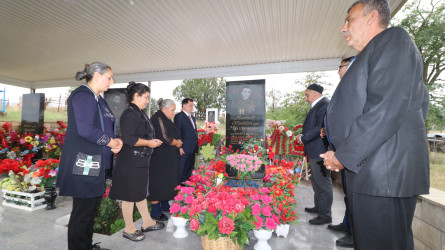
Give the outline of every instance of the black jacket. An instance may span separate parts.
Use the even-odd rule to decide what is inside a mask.
[[[320,135],[321,128],[323,127],[325,114],[326,114],[326,109],[329,103],[329,99],[325,97],[321,98],[313,108],[311,108],[307,115],[303,125],[302,135],[301,139],[304,145],[304,149],[305,153],[309,158],[314,159],[322,159],[319,155],[326,152],[328,146],[328,142],[326,138],[321,138]]]
[[[336,150],[335,155],[348,171],[346,173],[348,186],[354,193],[384,197],[408,197],[429,192],[429,159],[425,123],[428,110],[428,92],[423,81],[423,65],[421,56],[416,46],[406,31],[401,28],[390,28],[383,31],[372,39],[356,58],[340,82],[327,108],[327,119],[332,140]]]

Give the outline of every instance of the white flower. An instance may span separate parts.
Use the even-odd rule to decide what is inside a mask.
[[[37,185],[41,183],[41,178],[39,177],[32,177],[31,181],[29,182],[33,185]]]
[[[282,125],[277,128],[281,131],[285,130],[284,129],[284,125],[283,127]]]
[[[286,132],[286,134],[289,138],[290,137],[293,135],[293,132],[289,130]]]

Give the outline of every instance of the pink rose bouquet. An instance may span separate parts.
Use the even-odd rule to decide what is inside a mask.
[[[280,224],[280,218],[278,217],[273,198],[272,198],[270,193],[270,189],[266,187],[262,187],[264,188],[259,188],[258,193],[251,196],[252,211],[252,215],[254,216],[256,220],[255,225],[255,229],[261,229],[272,230],[277,228],[277,224]]]

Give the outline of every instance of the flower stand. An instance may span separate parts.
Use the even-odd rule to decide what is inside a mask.
[[[174,237],[177,238],[184,238],[188,236],[188,232],[186,231],[185,227],[188,221],[188,220],[181,217],[171,217],[172,220],[174,225],[176,226],[176,230],[173,234]]]
[[[261,229],[257,230],[254,230],[254,235],[258,240],[258,242],[254,245],[254,249],[257,250],[270,250],[272,249],[270,245],[268,244],[267,240],[269,240],[270,239],[272,235],[272,231],[268,230]]]
[[[238,245],[233,243],[231,239],[227,237],[221,237],[215,240],[210,240],[207,235],[205,236],[201,236],[201,238],[202,246],[204,250],[241,250],[242,248]]]
[[[43,197],[44,192],[31,193],[14,191],[9,191],[3,188],[2,192],[2,196],[3,200],[2,205],[19,209],[32,212],[38,210],[46,208],[46,203]]]
[[[276,229],[275,232],[277,236],[282,236],[286,238],[289,232],[289,224],[279,224]]]

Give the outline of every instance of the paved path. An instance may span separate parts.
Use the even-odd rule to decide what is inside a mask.
[[[0,249],[5,250],[27,249],[34,250],[60,250],[67,249],[67,216],[71,212],[72,204],[69,200],[59,204],[55,210],[41,210],[33,212],[28,212],[0,205]],[[344,235],[340,233],[336,233],[326,229],[326,225],[320,226],[309,225],[308,220],[315,216],[304,212],[304,207],[313,207],[313,194],[312,187],[303,180],[295,189],[297,205],[296,210],[299,217],[298,225],[291,225],[289,235],[285,238],[273,235],[269,242],[273,249],[279,250],[302,249],[313,249],[317,250],[332,249],[346,249],[335,247],[335,240]],[[140,242],[133,242],[123,238],[121,231],[111,236],[94,234],[94,242],[101,242],[100,246],[115,250],[144,250],[148,249],[159,250],[202,250],[200,238],[188,229],[189,237],[182,239],[177,239],[172,236],[173,226],[169,224],[164,230],[146,233],[146,239]],[[332,211],[334,224],[338,223],[343,219],[344,209],[343,195],[339,184],[334,185],[334,200]],[[245,250],[252,250],[257,240],[252,236],[250,240],[250,246],[246,245]],[[135,224],[140,227],[141,220]]]

